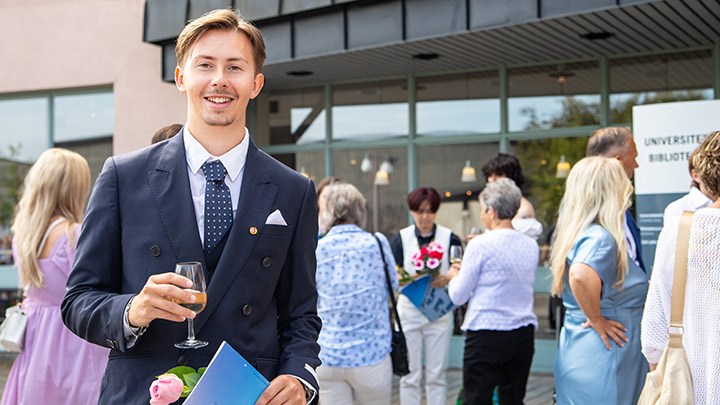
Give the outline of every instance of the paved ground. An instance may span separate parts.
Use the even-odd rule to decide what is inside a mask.
[[[528,384],[525,402],[526,405],[552,405],[553,384],[554,384],[552,375],[542,374],[531,374]],[[447,374],[448,384],[448,399],[445,405],[454,405],[459,390],[461,385],[462,375],[462,370],[458,369],[450,369]],[[6,353],[0,353],[0,391],[4,387],[14,356]],[[398,387],[399,377],[393,377],[393,405],[399,404],[398,391]]]
[[[549,374],[531,374],[528,383],[525,401],[525,405],[552,405],[552,399],[554,384],[553,376]],[[449,369],[447,373],[448,387],[448,397],[445,405],[454,405],[462,382],[462,369]],[[393,382],[392,405],[399,405],[398,383],[399,377],[393,377]],[[425,401],[424,403],[418,405],[425,405]]]

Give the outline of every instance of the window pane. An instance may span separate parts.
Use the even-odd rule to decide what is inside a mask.
[[[713,99],[713,93],[713,66],[711,50],[664,55],[630,58],[611,61],[610,68],[610,87],[611,123],[618,124],[628,124],[632,122],[632,106],[668,102]]]
[[[322,88],[312,88],[310,89],[270,92],[264,95],[261,93],[257,100],[257,114],[256,129],[252,135],[255,142],[260,146],[284,144],[307,144],[324,142],[326,129],[325,120],[325,101]]]
[[[55,146],[64,148],[75,151],[87,159],[90,168],[92,180],[90,184],[94,184],[97,178],[102,170],[105,160],[113,154],[112,136],[105,138],[83,141],[79,141],[62,143],[56,143]]]
[[[85,94],[54,97],[54,142],[63,142],[107,137],[112,136],[114,127],[114,98],[112,92]]]
[[[301,152],[281,154],[273,154],[272,156],[289,167],[304,175],[312,180],[316,183],[325,177],[324,164],[324,151],[313,151],[311,152]]]
[[[480,169],[483,163],[496,155],[499,150],[498,142],[450,145],[419,146],[417,150],[418,170],[418,185],[422,187],[433,187],[441,194],[442,202],[436,218],[437,223],[450,228],[459,236],[463,237],[474,227],[481,227],[480,212],[477,200],[478,193],[484,186],[485,180]],[[468,160],[475,169],[477,181],[472,182],[461,182],[462,170]]]
[[[509,70],[509,98],[508,102],[509,130],[514,131],[595,125],[599,124],[600,110],[600,76],[597,62],[586,62],[514,69]]]
[[[367,200],[368,214],[365,230],[374,230],[374,216],[377,211],[377,222],[378,230],[389,237],[395,233],[401,228],[407,226],[408,210],[405,202],[408,187],[407,156],[407,148],[379,148],[375,149],[342,150],[333,152],[333,175],[344,181],[352,184],[357,187]],[[389,184],[378,186],[373,185],[378,167],[385,161],[391,162],[393,169],[389,176]],[[367,156],[371,167],[363,166],[363,159]],[[366,167],[367,171],[362,171],[360,167]]]
[[[0,156],[25,162],[34,162],[39,156],[44,151],[49,147],[48,120],[48,97],[6,100],[0,100],[0,138]]]
[[[446,136],[482,133],[495,133],[500,131],[500,107],[497,71],[417,79],[417,134],[423,136]]]
[[[540,139],[521,141],[512,141],[510,145],[510,153],[514,154],[519,159],[526,182],[523,192],[534,205],[536,216],[544,226],[544,233],[538,242],[542,246],[549,242],[550,230],[555,224],[560,201],[564,192],[564,178],[557,178],[557,164],[563,158],[572,165],[584,157],[587,143],[587,137],[570,137],[568,138],[560,138]]]
[[[333,137],[335,141],[356,140],[369,141],[390,138],[407,136],[409,116],[407,98],[407,82],[402,80],[365,84],[357,84],[337,86],[334,90],[333,103]]]

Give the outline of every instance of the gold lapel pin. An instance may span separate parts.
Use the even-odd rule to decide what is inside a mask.
[[[249,228],[249,233],[252,235],[256,235],[258,230],[257,229],[257,228],[253,226]]]

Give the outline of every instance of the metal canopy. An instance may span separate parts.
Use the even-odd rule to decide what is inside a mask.
[[[661,0],[606,8],[599,10],[552,18],[540,18],[527,22],[493,28],[436,35],[428,38],[413,40],[402,40],[359,49],[342,49],[319,56],[291,57],[271,59],[265,64],[266,89],[286,89],[371,79],[497,68],[502,65],[517,66],[579,60],[596,59],[600,56],[612,57],[708,47],[720,43],[720,2],[716,0]],[[258,25],[269,32],[287,24],[293,37],[288,43],[297,54],[298,28],[305,13],[268,19],[258,21]],[[584,33],[611,33],[611,38],[591,40],[583,38]],[[438,54],[437,58],[428,60],[413,58],[419,54]],[[293,71],[307,71],[313,73],[306,76],[291,76],[286,73]],[[314,11],[310,18],[324,17],[321,9]],[[329,13],[347,13],[336,8],[330,9]],[[553,1],[537,2],[541,8]],[[347,44],[348,28],[339,33],[345,35]],[[492,7],[503,7],[502,3],[495,2]],[[333,35],[332,27],[328,26],[328,35]],[[164,47],[175,46],[166,40]],[[404,2],[403,17],[407,6]]]

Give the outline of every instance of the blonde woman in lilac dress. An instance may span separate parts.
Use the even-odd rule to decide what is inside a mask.
[[[17,207],[13,227],[13,252],[25,296],[22,306],[28,318],[23,351],[16,358],[7,380],[2,398],[2,405],[37,404],[96,404],[99,396],[100,383],[107,361],[108,349],[88,343],[73,334],[64,326],[61,318],[60,305],[65,292],[65,285],[72,266],[84,208],[89,191],[90,175],[87,161],[79,154],[64,149],[54,148],[43,153],[30,170],[25,180],[22,197]]]

